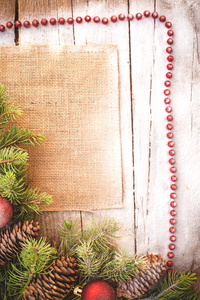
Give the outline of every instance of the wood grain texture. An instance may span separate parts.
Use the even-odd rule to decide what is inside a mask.
[[[0,8],[1,6],[0,13],[0,24],[2,24],[5,26],[8,21],[10,21],[14,23],[15,17],[15,0],[11,0],[7,1],[0,0]],[[14,45],[15,43],[15,36],[14,27],[11,29],[6,29],[6,34],[1,32],[0,33],[0,46],[5,46]]]
[[[116,218],[122,223],[122,231],[123,239],[121,246],[132,252],[136,251],[140,254],[144,254],[148,251],[157,252],[165,257],[168,251],[169,237],[169,192],[170,178],[167,149],[165,109],[163,92],[166,69],[166,55],[165,51],[167,35],[163,24],[147,19],[139,21],[134,21],[129,27],[126,21],[107,25],[88,23],[60,26],[51,26],[27,29],[22,28],[20,34],[20,44],[55,44],[78,45],[90,43],[112,43],[118,45],[119,51],[121,110],[121,124],[124,182],[124,209],[104,211],[99,211],[94,214],[79,212],[44,213],[42,217],[43,233],[52,241],[59,241],[57,228],[64,218],[77,218],[84,228],[91,219],[102,217],[106,215]],[[200,179],[200,123],[199,118],[200,104],[199,100],[200,96],[199,82],[200,78],[200,22],[199,18],[200,4],[198,0],[158,0],[110,1],[80,0],[66,1],[62,0],[52,1],[36,1],[20,0],[20,18],[29,20],[54,17],[83,16],[89,14],[109,17],[114,14],[127,13],[129,9],[134,15],[147,9],[151,11],[156,10],[161,14],[166,15],[167,19],[172,22],[175,33],[174,40],[174,47],[175,64],[172,91],[172,102],[174,118],[174,132],[177,156],[178,179],[177,236],[177,244],[175,252],[175,267],[182,270],[199,269],[200,261],[199,247],[200,237],[199,210],[200,212],[198,186]],[[0,44],[13,44],[14,39],[9,40],[6,32],[4,40]],[[6,21],[14,15],[14,8],[10,17],[9,11],[5,14],[1,12]],[[11,1],[3,2],[1,7],[12,7]],[[132,127],[133,129],[133,163],[132,160]]]

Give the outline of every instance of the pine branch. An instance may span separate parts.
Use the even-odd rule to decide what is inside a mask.
[[[42,144],[44,141],[44,136],[35,134],[27,129],[20,128],[19,126],[13,126],[11,129],[3,134],[2,135],[0,139],[0,149],[2,149],[6,147],[15,146],[25,145],[26,146],[32,145],[34,146],[38,144]]]
[[[159,294],[154,298],[155,300],[164,299],[187,299],[191,296],[193,285],[195,284],[196,278],[196,274],[194,273],[189,272],[188,274],[183,273],[179,273],[173,272],[169,277],[168,275],[168,279],[164,279],[163,283],[161,285],[159,290]]]
[[[30,219],[33,215],[31,215],[36,213],[36,214],[40,213],[41,207],[43,205],[49,205],[52,201],[52,196],[51,196],[44,192],[42,193],[37,189],[30,188],[26,188],[26,189],[23,193],[21,201],[18,204],[18,218],[23,219],[26,215],[26,219],[28,214]]]
[[[1,173],[5,173],[5,170],[10,170],[14,172],[18,172],[19,170],[19,166],[26,164],[28,160],[28,154],[25,150],[21,149],[11,146],[12,147],[7,147],[3,149],[0,150],[0,171]]]
[[[94,220],[91,224],[88,230],[84,231],[83,235],[83,239],[89,242],[92,242],[93,247],[96,251],[100,251],[101,252],[106,251],[107,248],[116,246],[115,241],[118,237],[115,233],[119,231],[119,223],[113,219],[109,219],[106,218],[105,217],[103,221],[99,220],[97,224]]]
[[[7,282],[7,288],[8,296],[13,296],[20,295],[20,299],[23,292],[29,284],[33,278],[42,273],[45,272],[45,268],[50,266],[56,256],[56,249],[52,247],[46,242],[45,238],[42,238],[38,241],[33,239],[27,240],[23,247],[22,251],[18,257],[20,265],[17,267],[12,263],[12,268],[8,271],[9,275],[9,278]]]
[[[117,282],[124,281],[138,274],[140,270],[145,268],[146,264],[146,260],[142,257],[133,256],[124,251],[115,252],[113,258],[107,263],[105,265],[102,271],[101,276],[104,280],[111,280]]]
[[[64,245],[64,250],[69,256],[73,256],[75,254],[76,250],[79,244],[80,246],[81,234],[81,229],[78,220],[75,220],[75,222],[71,222],[73,221],[71,220],[68,221],[64,220],[64,227],[61,227],[61,229],[59,231],[62,241]]]
[[[0,130],[1,130],[6,126],[9,121],[13,121],[18,118],[21,114],[22,113],[20,109],[12,104],[7,103],[8,98],[6,89],[7,88],[2,85],[0,85]]]

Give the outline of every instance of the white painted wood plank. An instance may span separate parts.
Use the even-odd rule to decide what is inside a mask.
[[[118,21],[116,24],[110,23],[107,25],[91,23],[75,24],[74,28],[76,44],[96,43],[117,44],[119,51],[120,90],[121,124],[122,152],[123,172],[123,179],[124,191],[123,195],[124,205],[124,209],[106,210],[98,211],[94,214],[82,213],[83,221],[85,227],[91,219],[107,216],[114,218],[120,222],[122,226],[121,233],[123,237],[120,241],[121,246],[134,254],[135,249],[134,242],[134,218],[133,195],[132,159],[132,143],[131,120],[130,82],[129,79],[129,38],[128,25],[127,21]],[[106,17],[110,18],[113,14],[118,16],[121,12],[127,15],[128,11],[127,1],[98,1],[98,3],[93,1],[73,1],[73,13],[74,17],[81,16],[90,15],[92,18],[97,15],[101,18]]]
[[[0,24],[5,26],[6,28],[6,23],[10,20],[13,24],[14,23],[15,17],[15,0],[5,1],[1,0],[0,3],[1,10],[0,11]],[[15,38],[14,27],[10,28],[12,29],[7,29],[7,27],[4,32],[0,32],[0,46],[7,46],[14,45],[15,43]]]

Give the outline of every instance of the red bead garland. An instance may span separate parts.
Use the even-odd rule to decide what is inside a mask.
[[[173,36],[175,32],[171,29],[173,24],[165,19],[167,18],[163,15],[159,16],[157,12],[153,12],[151,13],[146,9],[143,14],[141,13],[136,13],[135,18],[134,15],[129,13],[126,17],[125,14],[121,13],[118,16],[112,15],[109,20],[107,17],[103,17],[101,20],[99,16],[90,17],[92,16],[86,15],[83,19],[80,15],[75,18],[69,17],[65,20],[65,18],[61,17],[57,20],[55,18],[51,18],[49,21],[45,18],[42,19],[41,22],[35,19],[31,23],[27,20],[22,23],[19,19],[14,22],[15,27],[19,28],[23,26],[24,28],[28,28],[32,26],[37,28],[40,24],[43,26],[47,26],[49,22],[49,24],[54,26],[58,24],[61,25],[67,24],[71,25],[75,23],[79,24],[83,22],[89,23],[92,21],[95,23],[101,23],[104,25],[111,23],[115,23],[119,20],[120,21],[128,20],[127,21],[139,20],[151,17],[155,20],[156,19],[163,23],[167,31],[166,49],[165,50],[168,55],[166,69],[167,67],[166,79],[164,83],[165,88],[163,92],[165,96],[164,100],[165,106],[166,104],[165,111],[167,114],[166,119],[168,123],[166,125],[167,133],[167,137],[169,140],[167,144],[170,149],[168,151],[169,157],[168,162],[170,166],[169,170],[173,175],[170,177],[171,181],[169,186],[170,190],[170,219],[169,221],[172,226],[169,228],[170,236],[170,242],[169,249],[172,251],[177,247],[173,244],[176,240],[176,236],[173,234],[176,232],[176,228],[174,226],[177,223],[175,218],[177,214],[175,208],[178,204],[174,201],[177,197],[177,194],[175,192],[177,189],[177,185],[175,184],[177,180],[177,176],[173,174],[177,173],[177,168],[175,167],[176,161],[173,157],[176,154],[174,148],[175,144],[173,140],[174,134],[172,131],[174,127],[172,123],[173,119],[172,112],[171,102],[171,98],[167,97],[171,94],[170,88],[172,84],[170,80],[173,76],[171,71],[175,68],[172,63],[174,60],[174,56],[170,54],[173,52],[172,44],[173,46],[174,42]],[[173,266],[172,258],[175,256],[173,252],[169,252],[167,255],[170,260],[168,260],[167,264],[170,273]],[[2,23],[0,26],[0,32],[4,32],[4,31],[13,27],[13,23],[10,21],[8,21],[5,27]]]

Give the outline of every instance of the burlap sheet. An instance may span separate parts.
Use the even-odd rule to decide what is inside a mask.
[[[46,206],[42,209],[46,211],[89,210],[122,207],[122,174],[119,115],[118,62],[117,47],[109,45],[92,45],[88,46],[28,46],[0,47],[1,71],[0,82],[6,85],[10,96],[10,100],[22,108],[23,115],[18,123],[22,126],[46,136],[46,143],[41,146],[29,149],[30,163],[28,177],[31,187],[37,187],[53,196],[53,202],[50,206]]]

